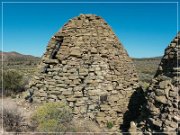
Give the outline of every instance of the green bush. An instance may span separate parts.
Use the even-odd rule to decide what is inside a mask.
[[[33,117],[31,119],[34,126],[35,124],[37,131],[44,132],[60,132],[71,131],[73,130],[71,125],[72,117],[72,112],[70,108],[63,103],[61,102],[49,102],[51,103],[46,103],[38,108],[32,116]]]
[[[4,69],[3,74],[3,91],[4,95],[8,96],[14,94],[18,94],[16,93],[20,92],[24,90],[24,87],[27,82],[24,81],[23,75],[18,72],[15,70],[7,70],[5,71]],[[2,78],[1,76],[0,81],[1,85],[0,86],[2,90]],[[2,73],[0,73],[1,75],[2,77]]]

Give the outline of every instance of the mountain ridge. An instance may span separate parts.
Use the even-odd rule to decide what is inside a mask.
[[[40,60],[40,57],[37,57],[32,55],[28,55],[22,54],[18,52],[15,51],[7,52],[0,51],[0,61],[2,61],[2,57],[3,57],[3,61],[11,61],[15,60],[19,61],[32,60],[36,60],[34,61]]]

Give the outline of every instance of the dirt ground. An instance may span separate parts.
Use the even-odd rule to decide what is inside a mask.
[[[26,122],[28,123],[31,115],[34,111],[37,106],[31,105],[29,103],[25,102],[25,100],[21,98],[15,98],[13,99],[9,97],[2,98],[0,98],[1,103],[0,112],[1,110],[1,113],[3,108],[14,111],[15,112],[19,112],[24,119],[25,119],[25,124]],[[72,133],[72,135],[90,135],[94,134],[91,130],[95,131],[99,135],[105,134],[106,133],[101,133],[102,131],[97,125],[90,121],[82,120],[78,119],[77,121],[76,119],[76,127],[80,133]],[[5,132],[1,132],[3,131],[2,124],[2,118],[0,118],[0,135],[15,135],[4,131]],[[32,134],[35,135],[39,135],[41,134],[33,133],[18,133],[21,135],[28,135]],[[83,130],[87,131],[87,133],[85,132],[83,132]],[[65,133],[68,135],[70,134]],[[78,124],[77,122],[78,120]],[[87,128],[89,129],[86,129]]]
[[[1,103],[0,112],[3,113],[3,109],[11,110],[11,111],[19,113],[24,119],[26,124],[27,122],[28,124],[30,116],[33,112],[34,111],[30,110],[31,109],[24,106],[26,105],[23,105],[22,99],[18,98],[14,98],[14,99],[10,97],[6,97],[2,98],[4,99],[0,98]],[[4,131],[4,133],[3,130],[2,125],[3,121],[1,117],[0,119],[0,132],[4,134],[8,134]]]

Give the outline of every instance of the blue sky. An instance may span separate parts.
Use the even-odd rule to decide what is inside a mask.
[[[149,3],[140,3],[142,4],[128,3],[100,4],[95,3],[67,4],[58,3],[54,4],[38,4],[33,3],[29,4],[25,3],[23,4],[13,3],[4,3],[3,10],[3,40],[4,42],[3,51],[16,51],[25,54],[30,54],[36,56],[41,56],[45,51],[48,42],[52,35],[58,31],[68,20],[82,13],[84,14],[89,13],[95,14],[103,17],[112,28],[115,33],[118,37],[130,56],[139,58],[142,57],[148,57],[159,56],[163,55],[164,50],[176,34],[177,30],[177,3]]]

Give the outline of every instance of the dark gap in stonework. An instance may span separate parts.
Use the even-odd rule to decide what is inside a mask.
[[[55,47],[50,56],[50,59],[55,59],[56,57],[56,55],[60,48],[62,43],[63,43],[63,37],[61,36],[56,36],[55,39],[56,37],[56,42]]]
[[[56,56],[63,42],[63,37],[61,36],[55,36],[56,42],[55,46],[49,58],[52,59],[56,59]],[[43,73],[47,73],[47,69],[50,67],[49,64],[48,64],[44,66]]]

